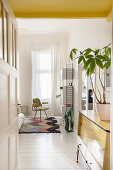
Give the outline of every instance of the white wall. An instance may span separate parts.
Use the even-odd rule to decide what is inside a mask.
[[[23,106],[24,105],[28,106],[28,110],[30,114],[31,113],[32,99],[32,65],[31,56],[31,52],[33,45],[38,43],[42,43],[46,44],[51,43],[56,45],[58,49],[57,51],[57,55],[60,55],[61,60],[60,61],[60,68],[61,68],[65,65],[66,61],[67,53],[67,35],[65,34],[59,34],[61,33],[53,34],[25,34],[21,33],[23,34],[19,34],[19,48],[20,64],[19,68],[20,72],[20,104],[21,102]],[[60,79],[60,74],[59,77]]]
[[[86,20],[86,19],[84,20],[76,20],[74,25],[73,23],[73,29],[70,33],[69,38],[68,49],[69,47],[68,56],[69,54],[69,53],[72,48],[76,48],[80,50],[87,49],[85,48],[90,48],[90,47],[95,49],[97,48],[101,48],[107,45],[111,42],[111,37],[112,33],[111,28],[112,30],[111,23],[106,23],[106,20],[101,19],[97,20],[96,19],[90,20],[91,19]],[[75,69],[75,77],[74,81],[75,85],[74,90],[74,108],[75,120],[79,119],[78,118],[78,112],[80,103],[80,99],[79,97],[81,84],[79,83],[81,82],[80,77],[80,70],[78,67],[77,60],[74,61]],[[77,121],[76,122],[77,124]]]
[[[29,113],[31,112],[32,96],[32,89],[31,84],[32,74],[31,69],[32,71],[31,64],[31,49],[33,44],[38,43],[55,43],[59,49],[58,52],[58,56],[59,54],[61,58],[60,63],[60,68],[64,67],[67,60],[68,62],[69,60],[69,53],[72,48],[77,48],[80,50],[90,47],[95,49],[96,48],[101,48],[110,43],[111,41],[111,23],[106,23],[106,20],[101,19],[97,20],[96,19],[90,20],[91,19],[85,20],[87,19],[84,20],[80,19],[82,20],[65,21],[65,27],[62,29],[67,29],[66,26],[67,25],[69,33],[65,33],[34,34],[27,34],[23,33],[19,34],[19,45],[20,65],[20,102],[24,105],[30,106],[29,107]],[[75,71],[75,82],[74,80],[75,88],[74,93],[75,99],[74,97],[75,109],[74,113],[76,118],[76,113],[78,113],[78,109],[80,104],[80,100],[78,96],[79,96],[80,86],[78,79],[79,76],[81,71],[78,69],[78,65],[76,59],[74,63]],[[70,26],[70,31],[69,28],[69,24]]]

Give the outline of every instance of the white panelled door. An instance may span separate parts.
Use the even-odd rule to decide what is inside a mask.
[[[18,66],[17,59],[17,25],[12,11],[10,7],[9,0],[0,0],[0,170],[17,170],[18,168],[17,162],[18,142],[18,128],[17,107],[17,89],[18,73],[17,64]]]

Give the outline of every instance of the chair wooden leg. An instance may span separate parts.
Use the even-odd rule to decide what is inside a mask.
[[[37,113],[37,110],[35,113],[34,120]]]
[[[44,110],[46,117],[48,118],[46,111]]]
[[[40,123],[41,121],[41,109],[40,111]]]

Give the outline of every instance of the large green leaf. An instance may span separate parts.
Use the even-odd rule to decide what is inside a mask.
[[[73,62],[73,53],[71,49],[70,56],[70,58]]]
[[[76,54],[78,50],[76,49],[72,49],[72,51],[75,55]]]
[[[82,63],[80,62],[84,60],[82,59],[85,57],[81,56],[80,56],[78,60],[78,64]]]
[[[99,55],[97,54],[101,51],[98,49],[94,51],[95,55]]]
[[[103,61],[110,61],[110,58],[106,55],[104,55],[104,57]]]
[[[86,62],[86,61],[84,57],[83,58],[84,65]]]
[[[80,51],[80,55],[83,55],[83,53],[84,52]]]
[[[105,55],[110,55],[111,57],[111,48],[109,47],[105,49]]]
[[[104,68],[108,69],[110,67],[111,63],[111,61],[109,61],[104,64]]]
[[[94,59],[92,60],[91,61],[89,69],[91,75],[92,73],[93,75],[95,68],[96,64]]]
[[[85,56],[86,59],[94,57],[92,56],[94,55],[89,55],[89,54]]]
[[[96,64],[102,69],[103,69],[103,65],[102,61],[98,58],[96,58]]]
[[[87,48],[87,49],[83,51],[88,54],[93,50],[91,48]]]
[[[95,57],[97,57],[101,60],[102,58],[104,61],[105,57],[102,55],[98,55]]]
[[[70,54],[70,58],[73,62],[73,52],[76,56],[78,50],[74,48],[74,49],[71,50]]]
[[[94,59],[91,58],[89,59],[85,62],[85,63],[83,67],[83,69],[87,70],[88,66],[90,65],[92,60]]]
[[[108,51],[111,57],[111,48],[108,48]]]
[[[108,78],[110,74],[108,73],[106,73],[106,75]]]
[[[86,72],[86,75],[89,76],[90,70],[89,72],[89,67]]]

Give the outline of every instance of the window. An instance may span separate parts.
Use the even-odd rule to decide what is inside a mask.
[[[39,97],[37,98],[39,98],[43,101],[44,100],[49,100],[51,99],[52,91],[52,64],[53,60],[52,51],[50,48],[40,48],[36,51],[32,51],[32,76],[33,74],[32,79],[33,77],[32,82],[33,86],[32,87],[33,91],[32,89],[33,98]]]
[[[12,22],[10,22],[10,65],[16,68],[16,30]]]
[[[10,24],[10,64],[12,67],[12,63],[13,53],[13,25],[11,21]]]
[[[7,63],[8,59],[7,57],[9,56],[7,56],[8,52],[8,29],[7,25],[8,27],[7,18],[7,13],[5,9],[4,10],[4,16],[3,14],[4,18],[4,59]]]
[[[3,59],[3,45],[2,32],[2,3],[0,1],[0,58]]]
[[[16,31],[13,25],[12,26],[12,66],[15,67],[16,67]]]
[[[17,58],[16,51],[17,53],[16,44],[16,29],[14,29],[14,61],[15,59],[14,67],[17,68],[17,64],[16,66],[17,62],[16,64],[17,60]]]

